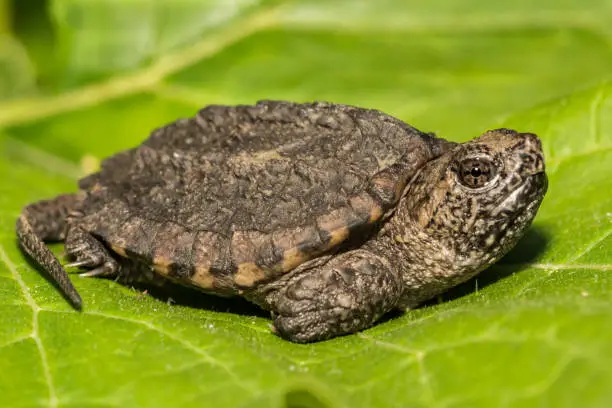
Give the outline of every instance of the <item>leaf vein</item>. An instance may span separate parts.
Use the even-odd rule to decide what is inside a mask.
[[[595,239],[586,246],[567,262],[572,262],[577,260],[588,254],[592,250],[598,245],[606,239],[612,234],[612,228],[608,229],[603,234]]]
[[[139,325],[156,332],[176,342],[185,348],[202,357],[202,361],[218,367],[222,369],[231,377],[235,380],[236,384],[249,391],[255,394],[255,388],[241,380],[229,366],[221,361],[213,357],[203,349],[198,347],[187,340],[163,329],[147,321],[134,319],[122,316],[113,315],[105,313],[88,311],[83,313],[88,315],[123,321],[133,324]],[[64,313],[66,312],[53,311],[51,312]]]
[[[271,6],[239,19],[234,23],[194,44],[171,54],[160,57],[157,61],[148,67],[127,75],[112,77],[108,81],[97,83],[58,95],[13,101],[0,105],[0,128],[6,127],[41,119],[62,113],[80,109],[149,89],[165,78],[204,59],[212,57],[225,49],[229,46],[271,25],[276,22],[279,6]]]
[[[45,380],[48,390],[48,404],[49,408],[54,408],[58,407],[59,402],[50,369],[49,361],[40,336],[39,323],[39,313],[41,309],[31,294],[29,289],[16,267],[9,258],[4,248],[0,244],[0,259],[12,274],[19,285],[26,302],[32,310],[32,331],[30,336],[35,342],[41,361],[42,368]]]

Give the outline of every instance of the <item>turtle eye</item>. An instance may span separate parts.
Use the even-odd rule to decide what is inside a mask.
[[[483,187],[496,176],[496,169],[494,164],[486,158],[480,157],[473,157],[471,158],[467,158],[460,162],[459,167],[459,180],[464,186],[475,189]]]

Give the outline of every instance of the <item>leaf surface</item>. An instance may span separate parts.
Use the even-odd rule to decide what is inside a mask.
[[[610,21],[612,12],[606,2],[549,1],[501,3],[480,0],[411,2],[396,1],[194,1],[158,2],[103,0],[94,2],[57,0],[49,8],[57,37],[57,67],[35,93],[28,87],[14,92],[0,86],[0,343],[0,404],[13,407],[205,407],[373,407],[610,406],[612,399],[612,278],[612,105]],[[311,345],[293,345],[269,333],[270,320],[248,304],[202,296],[176,299],[177,305],[103,279],[72,279],[85,300],[84,312],[74,312],[47,280],[25,260],[15,243],[14,222],[24,204],[76,189],[77,178],[96,168],[98,160],[142,141],[151,130],[210,103],[247,103],[273,98],[303,101],[317,99],[374,107],[397,116],[419,128],[459,142],[473,137],[486,129],[502,125],[537,133],[544,140],[550,184],[549,191],[534,225],[515,250],[494,267],[428,305],[391,319],[361,333]],[[24,60],[0,44],[0,68],[19,73]],[[30,36],[20,44],[19,33],[10,41],[34,55],[35,43]]]

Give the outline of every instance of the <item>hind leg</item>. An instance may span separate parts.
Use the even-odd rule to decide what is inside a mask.
[[[68,231],[65,243],[66,255],[74,261],[66,265],[66,267],[85,267],[91,269],[79,275],[83,277],[100,276],[113,276],[117,274],[119,270],[119,265],[100,241],[77,225],[73,225]]]
[[[402,281],[392,264],[385,259],[366,250],[354,250],[336,256],[323,264],[316,264],[294,275],[267,300],[273,312],[274,327],[281,336],[292,341],[300,343],[318,341],[358,331],[370,326],[383,315],[395,307],[402,293]]]
[[[44,241],[61,241],[66,237],[67,221],[69,216],[79,204],[80,200],[77,194],[64,194],[51,199],[36,202],[25,207],[22,211],[22,217],[27,218],[31,228],[36,235]]]

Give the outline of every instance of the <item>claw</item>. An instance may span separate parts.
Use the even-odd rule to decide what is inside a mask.
[[[83,266],[87,266],[87,265],[91,264],[91,260],[87,259],[85,260],[77,261],[69,263],[65,265],[64,264],[64,268],[71,268]]]
[[[108,267],[105,265],[99,267],[83,273],[78,274],[79,277],[84,277],[82,278],[91,277],[103,276],[111,274]]]

